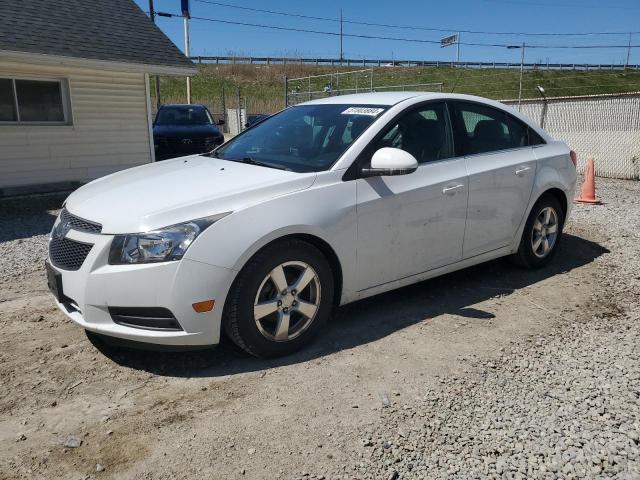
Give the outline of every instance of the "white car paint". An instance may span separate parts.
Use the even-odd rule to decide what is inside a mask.
[[[94,245],[79,271],[60,270],[65,295],[73,299],[76,309],[57,303],[63,312],[87,330],[124,339],[168,345],[209,345],[218,343],[225,298],[235,278],[249,258],[268,243],[287,235],[309,235],[324,242],[335,254],[343,277],[339,299],[340,305],[515,252],[518,247],[524,223],[535,201],[549,188],[558,188],[571,200],[577,177],[566,144],[556,141],[516,111],[500,103],[467,95],[409,92],[388,92],[329,97],[308,104],[388,105],[389,109],[358,137],[329,170],[315,173],[297,173],[199,156],[191,156],[130,169],[91,182],[70,195],[65,205],[69,213],[104,225],[100,235],[70,230],[67,237]],[[471,100],[499,108],[524,121],[546,141],[544,145],[421,164],[415,172],[407,175],[343,180],[344,174],[364,148],[399,113],[418,103],[444,99]],[[206,229],[191,245],[182,260],[138,265],[109,265],[109,250],[114,234],[142,232],[225,212],[232,212]],[[128,327],[114,323],[107,307],[161,306],[170,309],[185,331],[159,331]],[[214,310],[204,313],[193,312],[192,303],[215,298]],[[567,201],[567,217],[572,205]]]

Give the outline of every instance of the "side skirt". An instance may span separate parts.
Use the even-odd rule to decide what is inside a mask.
[[[349,303],[353,301],[359,300],[416,283],[466,268],[498,258],[512,254],[514,249],[510,246],[507,246],[488,252],[431,270],[372,287],[366,289],[355,293],[351,298],[346,299],[342,304]]]

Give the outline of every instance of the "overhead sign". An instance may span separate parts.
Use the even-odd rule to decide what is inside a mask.
[[[185,17],[190,18],[189,4],[189,0],[181,0],[181,7],[182,15]]]
[[[459,35],[455,34],[443,38],[440,40],[441,46],[442,47],[453,45],[458,43],[458,36]]]

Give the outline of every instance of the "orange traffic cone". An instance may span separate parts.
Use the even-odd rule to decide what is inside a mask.
[[[593,159],[589,159],[586,166],[584,183],[583,183],[580,196],[574,200],[577,203],[596,204],[600,204],[602,203],[599,198],[596,197],[595,192],[595,167]]]

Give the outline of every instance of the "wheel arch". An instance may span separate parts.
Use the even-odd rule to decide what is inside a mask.
[[[551,196],[555,198],[561,206],[563,215],[563,219],[566,220],[568,207],[568,200],[565,192],[559,188],[553,187],[546,190],[539,195],[534,204],[538,202],[542,198],[546,196]]]
[[[289,234],[274,241],[285,239],[297,239],[309,243],[318,249],[327,260],[331,268],[334,280],[334,302],[335,306],[339,305],[342,294],[343,276],[342,266],[339,259],[338,255],[328,242],[314,235],[301,233],[297,234]]]
[[[540,200],[546,196],[551,196],[557,200],[561,206],[564,220],[566,223],[567,216],[570,206],[566,191],[563,189],[561,184],[553,183],[551,185],[547,185],[538,192],[534,192],[531,197],[530,202],[527,208],[526,213],[523,217],[520,225],[513,239],[511,246],[512,253],[515,253],[519,247],[526,223],[534,207]]]
[[[276,243],[290,239],[295,239],[303,241],[312,245],[320,251],[326,259],[331,269],[334,281],[334,306],[337,307],[340,303],[343,291],[343,268],[339,257],[334,248],[324,239],[311,233],[295,232],[297,233],[288,233],[268,240],[252,251],[251,255],[244,259],[237,270],[236,277],[237,277],[249,260],[264,249]]]

